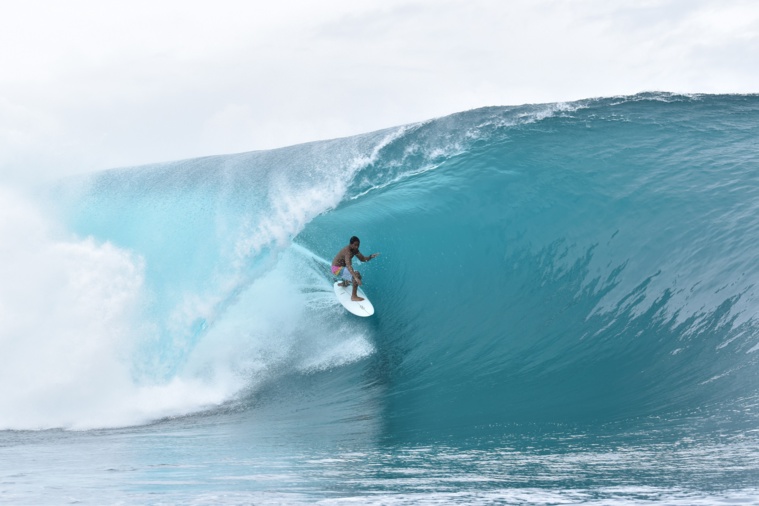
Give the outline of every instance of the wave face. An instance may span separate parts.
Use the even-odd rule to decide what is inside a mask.
[[[6,392],[3,401],[17,409],[0,423],[3,428],[125,426],[231,404],[254,410],[261,389],[317,374],[342,379],[319,394],[328,402],[350,404],[344,379],[374,393],[382,430],[391,437],[414,433],[465,434],[504,424],[561,423],[602,424],[646,419],[715,421],[726,416],[744,430],[757,425],[751,409],[759,399],[759,335],[757,324],[759,264],[759,96],[691,96],[644,94],[561,104],[488,108],[359,136],[280,149],[115,170],[60,185],[51,198],[58,219],[73,236],[39,225],[40,239],[60,262],[74,263],[86,290],[71,282],[51,296],[64,319],[15,326],[35,345],[16,352],[16,361],[47,367],[45,378],[29,385],[24,405]],[[352,234],[361,237],[363,253],[382,252],[379,258],[358,267],[377,312],[370,320],[358,319],[344,312],[334,299],[325,265]],[[40,362],[36,350],[73,337],[90,344],[60,361]],[[42,273],[32,292],[52,285]],[[70,385],[89,385],[73,398]],[[7,382],[29,371],[5,372]],[[64,399],[50,406],[51,389]]]

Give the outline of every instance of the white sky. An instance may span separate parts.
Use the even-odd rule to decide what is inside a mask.
[[[0,0],[0,181],[31,183],[87,171],[199,156],[269,148],[360,133],[483,106],[560,101],[654,90],[711,93],[759,93],[759,0],[280,0],[276,1],[201,0]]]

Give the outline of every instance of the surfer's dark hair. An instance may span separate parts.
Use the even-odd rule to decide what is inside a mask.
[[[350,239],[349,244],[358,243],[360,243],[360,239],[356,236],[352,236]]]

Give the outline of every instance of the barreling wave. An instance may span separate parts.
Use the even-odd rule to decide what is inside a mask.
[[[194,412],[249,397],[259,386],[303,374],[355,375],[365,385],[381,384],[387,431],[456,430],[519,422],[603,422],[652,416],[673,417],[700,412],[716,414],[726,407],[744,413],[759,397],[759,335],[756,322],[759,228],[759,97],[647,94],[558,104],[486,108],[370,134],[279,149],[115,170],[62,184],[50,198],[67,233],[36,223],[39,239],[28,248],[45,248],[75,279],[61,286],[31,257],[18,262],[17,277],[30,280],[30,296],[53,286],[50,306],[18,301],[19,322],[1,335],[4,343],[26,339],[33,345],[13,352],[18,364],[38,363],[44,370],[21,397],[4,391],[2,401],[15,407],[13,416],[0,420],[2,428],[82,427],[123,425]],[[364,252],[381,251],[379,259],[361,266],[377,315],[361,321],[344,312],[333,298],[324,263],[353,235],[360,235]],[[38,351],[58,347],[66,360],[38,360]],[[4,386],[28,373],[29,367],[5,373]],[[33,317],[50,308],[53,316],[43,325]],[[43,405],[53,393],[61,402]],[[338,389],[324,397],[345,395]]]

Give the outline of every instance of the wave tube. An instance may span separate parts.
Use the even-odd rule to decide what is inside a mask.
[[[270,151],[221,156],[106,172],[60,185],[44,204],[58,216],[39,241],[79,251],[76,260],[34,260],[38,243],[22,243],[7,266],[26,263],[30,294],[53,293],[46,302],[20,298],[16,308],[27,318],[2,334],[4,350],[31,336],[35,346],[14,355],[19,364],[36,363],[35,350],[70,350],[66,361],[40,360],[37,374],[22,366],[6,374],[3,384],[21,384],[31,374],[30,402],[6,389],[2,401],[19,408],[0,422],[4,428],[84,427],[132,424],[238,403],[244,409],[256,409],[250,397],[262,385],[317,371],[335,375],[359,373],[362,384],[381,385],[383,427],[390,435],[412,431],[465,431],[505,423],[558,422],[600,423],[654,416],[669,420],[700,412],[705,419],[729,410],[747,415],[759,389],[756,278],[759,105],[755,96],[693,96],[648,94],[559,104],[481,109],[381,132]],[[347,316],[332,298],[325,263],[353,235],[360,236],[364,252],[382,251],[382,257],[360,268],[377,314],[361,323]],[[44,313],[71,315],[42,325]],[[62,270],[70,274],[69,285],[53,280]],[[41,282],[32,276],[38,265],[63,265],[38,272]],[[325,398],[341,398],[345,390],[323,391]],[[100,362],[103,370],[92,371],[83,365]],[[57,295],[56,289],[91,282]],[[81,346],[72,335],[91,336]],[[61,401],[49,404],[49,391]]]

